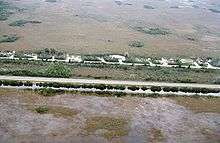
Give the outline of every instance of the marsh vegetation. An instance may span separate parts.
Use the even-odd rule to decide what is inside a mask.
[[[15,34],[10,34],[12,35],[4,35],[0,37],[0,43],[11,43],[17,41],[20,37]]]
[[[153,6],[147,5],[142,6],[146,9],[155,9]]]
[[[135,47],[139,48],[144,47],[144,43],[140,41],[134,40],[136,41],[131,41],[129,44],[130,47]]]
[[[168,29],[156,27],[134,27],[134,29],[140,32],[151,35],[167,35],[172,33],[168,31]]]
[[[93,134],[98,130],[104,130],[102,134],[102,136],[108,139],[108,140],[112,140],[114,138],[120,137],[128,135],[128,123],[125,119],[121,118],[103,117],[94,117],[87,119],[85,129],[86,130],[88,134]]]
[[[38,21],[34,21],[24,20],[19,20],[15,21],[9,24],[9,26],[14,26],[12,27],[16,26],[21,27],[26,25],[24,24],[29,24],[27,23],[34,24],[39,24],[42,22]]]
[[[4,21],[8,19],[8,17],[14,13],[14,10],[16,10],[16,7],[11,6],[8,2],[4,1],[1,0],[0,3],[0,21]]]

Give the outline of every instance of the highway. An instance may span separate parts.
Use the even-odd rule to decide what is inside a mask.
[[[220,89],[220,85],[216,84],[206,84],[188,83],[176,83],[160,82],[142,81],[137,81],[121,80],[117,80],[99,79],[85,79],[67,78],[55,78],[39,77],[35,77],[17,76],[0,76],[0,80],[12,80],[21,81],[40,82],[50,82],[67,83],[86,84],[104,84],[115,85],[119,85],[138,86],[160,86],[179,87],[183,87],[202,88],[208,88],[213,89],[211,88],[216,88]]]

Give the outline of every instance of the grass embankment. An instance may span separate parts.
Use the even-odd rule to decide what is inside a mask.
[[[105,79],[131,80],[154,81],[172,82],[199,83],[215,83],[216,79],[219,78],[220,70],[200,69],[174,68],[149,67],[145,66],[133,66],[115,65],[95,64],[71,63],[66,63],[53,67],[51,62],[36,61],[18,60],[20,61],[6,60],[0,60],[1,67],[0,68],[0,75],[28,76],[59,77],[80,77],[84,78]],[[49,71],[50,66],[53,69]],[[58,68],[62,66],[63,68]]]
[[[159,97],[164,95],[160,95],[161,90],[162,91],[167,92],[172,92],[168,95],[166,95],[166,97],[171,96],[175,96],[175,93],[180,92],[193,94],[198,97],[200,93],[204,94],[213,93],[220,93],[220,89],[203,88],[179,87],[170,87],[162,86],[164,87],[158,86],[135,86],[115,85],[95,84],[82,84],[66,83],[46,82],[39,82],[41,83],[36,83],[37,88],[39,89],[35,89],[36,92],[44,96],[52,96],[66,92],[67,93],[76,93],[78,92],[91,95],[100,96],[115,96],[120,97],[125,96],[128,94],[125,92],[125,88],[131,91],[136,91],[140,90],[144,91],[148,90],[152,92],[151,94],[141,93],[143,94],[132,94],[133,96],[146,97]],[[0,80],[0,85],[7,86],[21,87],[26,86],[24,87],[28,89],[33,88],[34,83],[30,82],[26,82],[9,80]],[[111,92],[111,90],[117,90],[117,92]],[[81,89],[86,89],[82,92]]]

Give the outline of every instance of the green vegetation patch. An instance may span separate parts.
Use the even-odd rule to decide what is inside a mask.
[[[56,117],[58,117],[56,118],[62,117],[66,118],[73,117],[79,113],[77,110],[71,109],[66,107],[58,106],[40,106],[34,109],[35,111],[36,112],[40,114],[51,114]]]
[[[153,28],[155,27],[148,27],[150,28],[146,27],[135,27],[134,29],[140,32],[151,35],[166,35],[171,34],[170,30],[169,32],[168,29],[162,28],[157,28],[159,27]]]
[[[18,20],[16,21],[15,21],[9,24],[9,26],[14,26],[12,27],[16,26],[21,27],[28,23],[34,24],[38,24],[42,22],[38,21],[34,21],[22,20]]]
[[[131,41],[129,44],[130,47],[135,47],[139,48],[144,47],[144,43],[139,41]]]
[[[16,35],[4,35],[0,37],[0,43],[11,43],[16,41],[21,37],[19,37]]]
[[[43,114],[48,113],[48,109],[49,111],[48,107],[44,106],[40,106],[36,108],[35,107],[35,111],[40,114]]]
[[[23,76],[29,76],[46,77],[52,77],[67,78],[71,76],[72,76],[72,71],[68,66],[61,63],[51,63],[48,65],[42,65],[40,66],[37,62],[41,63],[39,62],[41,61],[34,61],[31,63],[35,63],[39,66],[30,65],[30,62],[26,60],[26,63],[24,60],[23,62],[27,64],[27,67],[18,67],[18,65],[20,65],[20,66],[23,64],[19,64],[19,62],[18,61],[20,60],[13,60],[13,61],[15,65],[17,62],[17,66],[13,67],[15,68],[9,67],[5,67],[5,69],[3,69],[3,64],[2,62],[2,67],[0,67],[0,75],[6,75]],[[4,62],[6,62],[9,60],[5,60]],[[3,59],[2,61],[3,63]],[[42,64],[44,64],[43,62]]]
[[[165,138],[161,130],[156,128],[152,128],[150,131],[150,142],[161,142],[165,140]]]
[[[146,9],[155,9],[153,6],[147,5],[142,6]]]
[[[68,118],[69,117],[73,117],[79,113],[77,110],[71,109],[66,107],[56,106],[49,106],[49,112],[47,113],[52,114],[56,117],[63,117]]]
[[[65,65],[61,63],[53,63],[47,68],[46,72],[48,77],[70,77],[72,75],[71,70],[70,68]]]
[[[122,118],[103,117],[102,117],[91,117],[93,118],[89,118],[86,122],[85,130],[86,130],[88,134],[92,134],[98,130],[104,130],[102,134],[102,136],[109,140],[110,140],[116,137],[119,137],[128,135],[128,127],[127,129],[128,124],[126,120]]]

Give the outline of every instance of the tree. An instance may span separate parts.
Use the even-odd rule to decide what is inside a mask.
[[[182,67],[182,63],[179,58],[176,62],[176,63],[180,69]]]
[[[149,89],[150,88],[143,86],[145,87],[141,87],[142,90],[144,91]]]
[[[136,86],[129,86],[128,89],[134,91],[141,89],[140,88]]]

